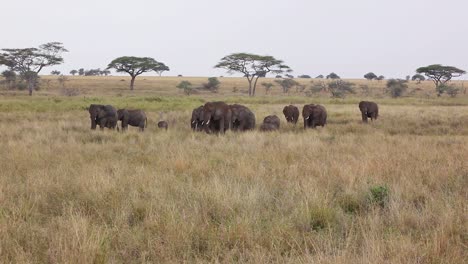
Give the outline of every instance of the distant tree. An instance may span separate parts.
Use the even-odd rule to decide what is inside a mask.
[[[364,75],[364,77],[365,79],[370,80],[377,79],[377,75],[372,72],[370,72]]]
[[[216,77],[211,77],[209,78],[208,79],[208,83],[203,84],[203,87],[208,90],[213,92],[217,92],[219,88],[220,82]]]
[[[402,96],[408,87],[407,82],[406,80],[396,79],[390,79],[387,81],[386,88],[386,92],[388,93],[394,98]]]
[[[353,89],[354,84],[352,83],[341,80],[335,80],[329,83],[328,84],[328,89],[331,94],[333,98],[343,98],[347,95],[345,94],[354,93],[354,87]]]
[[[275,80],[276,84],[277,83],[282,87],[283,93],[288,93],[291,88],[299,84],[299,83],[292,79],[291,79],[287,78],[289,79]]]
[[[448,85],[441,85],[438,87],[441,87],[449,96],[453,98],[456,97],[461,90],[461,89],[454,86]]]
[[[177,77],[183,77],[183,75],[182,74],[178,74]]]
[[[130,90],[134,90],[134,83],[137,76],[141,74],[146,72],[155,71],[155,72],[159,71],[163,68],[169,70],[169,68],[161,62],[159,62],[152,58],[148,57],[139,57],[126,56],[122,57],[118,57],[109,63],[107,69],[113,68],[118,72],[124,72],[128,73],[131,77],[130,86]]]
[[[333,72],[331,73],[325,77],[327,78],[325,79],[340,79],[340,75],[339,77],[336,73]]]
[[[14,89],[16,84],[17,75],[14,71],[10,70],[4,70],[1,75],[5,78],[5,82],[7,90],[8,89]]]
[[[420,82],[425,80],[425,77],[423,75],[419,74],[416,74],[412,76],[411,80],[413,81],[417,81],[417,84],[421,83]]]
[[[294,78],[294,76],[290,74],[285,74],[286,77],[292,79]]]
[[[60,75],[61,73],[61,72],[57,70],[55,70],[51,71],[51,74],[54,75]]]
[[[310,91],[308,91],[312,94],[323,92],[327,92],[328,88],[327,84],[323,81],[311,81],[312,86],[311,84]]]
[[[106,70],[102,70],[100,73],[101,75],[108,76],[111,72],[109,70],[105,69]]]
[[[324,77],[324,76],[320,74],[321,75],[319,75],[314,78],[319,79],[323,79]]]
[[[376,79],[379,81],[383,80],[386,78],[382,75],[378,76]]]
[[[440,86],[445,84],[453,78],[458,77],[466,73],[465,71],[455,67],[451,66],[444,66],[440,64],[435,64],[427,66],[418,68],[416,71],[416,73],[423,74],[434,82],[438,96],[441,96],[445,90],[440,88]]]
[[[97,76],[101,75],[101,71],[99,67],[98,69],[93,69],[85,70],[84,73],[85,76]]]
[[[271,83],[267,82],[264,82],[260,84],[265,88],[265,93],[268,94],[271,89],[274,85]]]
[[[298,75],[298,78],[311,78],[311,76],[309,75]]]
[[[281,75],[276,75],[275,78],[283,78],[283,76]]]
[[[84,68],[80,68],[78,71],[78,73],[80,76],[84,76],[85,75],[85,71]]]
[[[182,81],[176,86],[176,87],[183,90],[183,91],[186,95],[190,95],[192,92],[192,84],[188,81],[184,81],[186,80]]]
[[[271,56],[263,56],[254,54],[246,53],[234,53],[227,56],[223,57],[219,63],[214,68],[221,68],[225,69],[230,73],[235,73],[233,72],[241,73],[247,78],[249,85],[249,91],[248,89],[249,96],[255,96],[256,86],[257,82],[260,77],[265,77],[269,72],[273,73],[278,74],[291,71],[291,69],[280,60],[276,59]]]
[[[20,73],[21,78],[25,78],[28,88],[30,97],[32,94],[33,90],[37,89],[36,85],[38,84],[38,73],[45,67],[62,64],[63,62],[62,53],[67,52],[62,43],[58,42],[50,42],[41,45],[37,48],[9,49],[2,49],[3,53],[0,54],[0,65],[5,65],[11,70]]]
[[[70,73],[71,74],[74,76],[79,72],[76,70],[71,70]]]
[[[410,75],[407,75],[405,78],[406,81],[409,81],[411,77]]]

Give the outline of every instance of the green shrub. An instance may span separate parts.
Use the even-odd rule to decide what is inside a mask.
[[[389,197],[389,189],[387,186],[383,185],[375,185],[377,186],[372,186],[369,190],[370,194],[369,192],[368,200],[371,205],[379,205],[380,207],[384,207],[387,205]]]

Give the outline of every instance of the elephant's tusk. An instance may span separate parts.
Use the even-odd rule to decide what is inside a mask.
[[[201,124],[204,125],[204,121],[203,120]]]
[[[210,121],[209,119],[206,123],[207,126],[210,122]]]
[[[192,121],[192,125],[193,124],[197,121],[193,120],[195,121]]]
[[[309,116],[305,119],[308,120],[310,116]]]

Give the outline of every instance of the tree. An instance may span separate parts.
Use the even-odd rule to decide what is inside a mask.
[[[203,84],[203,87],[208,90],[213,92],[217,92],[219,88],[220,82],[216,77],[211,77],[209,78],[208,79],[208,83]]]
[[[161,62],[159,62],[152,58],[148,57],[144,57],[122,56],[124,57],[119,57],[115,59],[109,63],[107,69],[113,68],[118,72],[124,72],[128,73],[131,77],[130,90],[134,90],[134,86],[135,78],[139,75],[146,72],[154,71],[156,72],[162,70],[169,70],[169,68]]]
[[[299,84],[299,83],[292,79],[287,78],[289,79],[275,80],[276,84],[277,83],[282,87],[283,93],[288,93],[290,89],[291,88]]]
[[[328,89],[330,92],[333,98],[344,98],[346,94],[350,93],[354,93],[354,87],[353,89],[354,84],[350,82],[348,82],[341,80],[336,80],[329,83],[328,84]]]
[[[170,70],[168,66],[167,66],[162,63],[161,64],[161,65],[157,67],[156,67],[154,71],[160,76],[162,76],[162,74],[164,71],[168,71]]]
[[[71,74],[74,76],[79,72],[76,70],[71,70],[70,73]]]
[[[365,79],[370,80],[377,79],[377,75],[372,72],[370,72],[364,75],[364,77]]]
[[[176,87],[183,90],[183,91],[186,95],[190,95],[192,92],[192,84],[188,81],[181,81]]]
[[[283,61],[276,59],[272,56],[263,56],[254,54],[246,53],[234,53],[227,56],[223,57],[219,63],[213,67],[217,68],[221,68],[225,69],[230,73],[241,73],[247,78],[249,85],[249,96],[255,96],[257,82],[260,77],[265,77],[269,73],[280,74],[286,72],[291,72],[290,67],[284,64],[283,65]]]
[[[78,73],[80,76],[84,76],[85,72],[84,68],[80,68],[78,71]]]
[[[28,87],[30,97],[31,96],[37,82],[39,72],[45,67],[62,64],[63,62],[62,53],[69,52],[63,46],[63,44],[59,42],[49,42],[41,45],[37,48],[9,49],[2,49],[3,53],[0,54],[0,65],[4,65],[10,68],[10,70],[21,73],[19,74],[26,80]]]
[[[1,75],[5,78],[5,81],[7,89],[14,89],[16,84],[16,79],[17,75],[14,71],[10,70],[4,70]]]
[[[309,75],[298,75],[298,78],[311,78],[311,76]]]
[[[325,79],[340,79],[340,75],[339,77],[336,73],[333,72],[331,73],[325,77],[327,78]]]
[[[57,70],[55,70],[51,71],[51,74],[54,75],[60,75],[61,73],[61,72]]]
[[[418,68],[416,71],[417,73],[422,74],[431,79],[434,83],[436,87],[437,95],[441,96],[445,89],[440,89],[440,86],[445,84],[455,77],[459,77],[467,72],[452,66],[444,66],[440,64],[434,64],[427,66]]]
[[[407,87],[407,82],[406,80],[396,79],[391,79],[387,81],[386,88],[387,88],[386,91],[388,93],[394,98],[402,96],[402,95],[406,90],[408,86]]]
[[[265,88],[265,93],[268,94],[271,89],[274,85],[272,83],[268,82],[264,82],[260,84]]]
[[[323,79],[324,77],[324,76],[320,74],[321,75],[319,75],[314,78],[319,79]]]
[[[423,75],[419,74],[416,74],[412,76],[411,80],[413,81],[417,81],[417,84],[421,83],[420,82],[425,80],[425,77]]]
[[[386,78],[382,75],[378,76],[376,79],[379,81],[383,80]]]
[[[100,75],[108,76],[111,72],[109,70],[105,69],[105,70],[100,71]]]

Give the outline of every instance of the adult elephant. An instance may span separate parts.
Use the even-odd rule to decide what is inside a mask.
[[[232,125],[232,130],[237,131],[242,131],[251,130],[255,128],[255,116],[253,112],[248,108],[245,106],[237,104],[232,104],[234,105],[230,105],[230,108],[232,113],[231,117]]]
[[[193,109],[192,113],[191,122],[191,126],[192,130],[197,131],[201,131],[203,127],[203,108],[204,106],[202,105],[197,108]]]
[[[144,131],[144,130],[147,126],[147,117],[144,111],[138,109],[134,110],[120,109],[117,112],[118,120],[122,122],[121,123],[122,131],[126,131],[128,129],[128,125],[138,127],[140,131]]]
[[[299,114],[299,110],[296,106],[292,105],[288,105],[283,108],[283,113],[287,121],[287,122],[296,124],[298,120]]]
[[[280,120],[278,116],[274,115],[270,115],[266,117],[265,117],[261,126],[260,125],[260,130],[263,131],[271,131],[278,130],[280,127]]]
[[[90,115],[91,123],[91,130],[95,130],[97,125],[99,125],[101,130],[103,130],[105,126],[106,127],[114,130],[117,125],[117,112],[115,108],[113,106],[109,105],[105,105],[91,104],[89,108],[88,109]]]
[[[318,126],[320,126],[324,127],[326,123],[327,117],[327,113],[325,108],[321,105],[310,104],[308,105],[304,105],[302,113],[304,120],[304,128],[314,128]]]
[[[378,117],[378,106],[375,102],[367,101],[361,101],[359,104],[359,108],[361,112],[362,116],[362,121],[366,123],[368,122],[368,118],[371,118],[371,121],[373,121],[377,119]]]
[[[230,108],[226,103],[219,101],[215,102],[210,102],[206,103],[203,107],[203,125],[207,133],[214,132],[220,133],[225,133],[225,131],[231,129],[232,119],[232,112]]]

